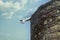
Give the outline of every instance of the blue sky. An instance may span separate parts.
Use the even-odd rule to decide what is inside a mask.
[[[20,23],[20,21],[18,20],[24,19],[32,15],[36,10],[39,6],[49,1],[47,0],[0,0],[0,40],[30,40],[30,22],[29,21],[24,24]]]

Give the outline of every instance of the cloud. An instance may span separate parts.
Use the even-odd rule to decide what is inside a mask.
[[[40,0],[30,0],[31,2],[30,3],[38,2]]]
[[[35,0],[37,2],[40,0]]]
[[[16,11],[21,10],[22,10],[22,9],[25,5],[27,2],[28,1],[24,0],[26,1],[22,0],[21,3],[17,2],[13,3],[12,1],[7,2],[9,1],[5,2],[2,2],[4,1],[0,0],[0,10],[1,8],[5,10],[1,10],[3,11],[6,10],[6,12],[9,8],[10,10],[8,11],[12,10]]]
[[[15,13],[16,12],[20,10],[24,10],[23,9],[25,6],[27,2],[27,0],[21,0],[21,2],[17,2],[9,1],[3,2],[5,1],[0,0],[0,12],[4,12],[2,14],[3,17],[4,15],[4,18],[9,18],[10,20]]]
[[[12,12],[8,13],[3,13],[2,16],[7,19],[11,19],[13,17],[14,13],[15,12]]]

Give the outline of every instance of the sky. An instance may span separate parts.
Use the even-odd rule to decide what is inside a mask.
[[[22,24],[19,20],[23,19],[27,19],[26,18],[31,16],[33,13],[34,15],[34,13],[37,9],[38,7],[45,3],[49,1],[50,0],[0,0],[0,40],[30,40],[30,21],[25,22],[25,24]]]

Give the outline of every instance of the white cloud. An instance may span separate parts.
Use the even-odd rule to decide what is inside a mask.
[[[27,2],[27,0],[22,0],[21,3],[23,5],[25,5]]]
[[[3,5],[3,2],[0,0],[0,5]]]
[[[7,18],[11,19],[15,12],[20,11],[18,10],[23,10],[23,9],[27,2],[27,0],[22,0],[21,2],[17,2],[13,3],[13,1],[10,1],[4,2],[1,0],[0,1],[0,12],[3,12],[2,16],[4,16],[4,18]],[[6,17],[6,16],[7,16],[8,17]]]
[[[34,3],[40,1],[38,0],[30,0],[31,2],[29,3]]]
[[[15,12],[12,12],[8,13],[3,13],[2,16],[7,19],[11,19],[13,17],[14,13]]]
[[[35,0],[37,2],[40,0]]]
[[[25,5],[27,2],[27,0],[22,0],[21,3],[17,2],[13,3],[12,1],[6,2],[2,2],[4,1],[0,0],[0,8],[2,8],[6,10],[7,11],[6,9],[11,9],[15,11],[22,10],[22,9]]]

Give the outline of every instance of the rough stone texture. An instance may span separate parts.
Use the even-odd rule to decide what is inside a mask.
[[[54,0],[56,1],[53,0],[45,4],[40,6],[37,10],[32,16],[30,21],[31,23],[31,40],[60,40],[60,0]]]

